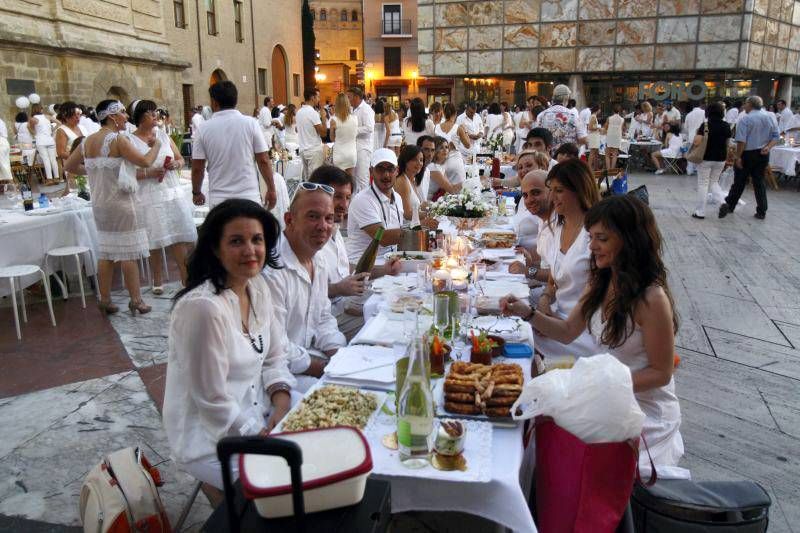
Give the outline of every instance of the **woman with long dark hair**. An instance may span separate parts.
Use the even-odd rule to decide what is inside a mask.
[[[403,216],[412,228],[420,225],[419,214],[419,208],[424,199],[419,196],[416,188],[415,177],[423,167],[424,163],[424,158],[421,149],[415,145],[406,145],[402,149],[398,158],[398,176],[395,182],[394,190],[401,196],[403,203]]]
[[[276,248],[280,230],[277,220],[261,206],[250,200],[230,199],[215,206],[209,213],[200,229],[196,246],[188,261],[188,277],[186,287],[175,295],[169,330],[169,353],[163,411],[163,422],[173,456],[181,468],[197,479],[218,489],[222,488],[221,469],[216,453],[217,440],[228,435],[267,435],[289,410],[291,402],[290,392],[295,381],[288,367],[285,349],[281,342],[284,333],[274,318],[271,294],[261,273],[265,267],[279,268]]]
[[[432,136],[434,133],[434,125],[433,121],[427,118],[424,101],[420,97],[415,97],[410,104],[410,116],[403,121],[403,126],[404,140],[406,145],[416,145],[418,138],[424,135]]]
[[[566,318],[552,317],[532,309],[523,301],[509,296],[500,302],[504,313],[520,316],[530,321],[536,330],[565,344],[572,342],[587,329],[601,347],[601,351],[610,353],[631,369],[634,394],[646,417],[643,434],[660,475],[684,476],[682,469],[674,469],[683,454],[683,442],[679,431],[681,415],[673,378],[675,335],[678,329],[678,323],[662,257],[662,238],[651,210],[642,202],[634,197],[623,195],[604,199],[586,212],[583,227],[590,234],[591,268],[589,279],[579,303]],[[640,468],[650,470],[647,453],[640,454]]]
[[[724,199],[725,195],[719,184],[719,178],[724,169],[727,158],[728,142],[732,134],[730,125],[724,121],[725,110],[721,102],[714,102],[707,107],[705,112],[707,120],[698,130],[692,142],[695,147],[701,145],[704,135],[708,135],[707,143],[702,162],[697,165],[697,193],[695,210],[692,214],[693,218],[701,219],[705,218],[705,210],[709,192],[717,199]]]

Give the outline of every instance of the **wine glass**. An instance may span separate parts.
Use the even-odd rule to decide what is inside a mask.
[[[442,293],[438,293],[434,295],[433,310],[434,319],[433,324],[440,335],[444,336],[450,321],[450,295]]]
[[[16,188],[14,182],[9,182],[4,184],[4,192],[5,196],[9,203],[13,205],[14,200],[16,196]]]

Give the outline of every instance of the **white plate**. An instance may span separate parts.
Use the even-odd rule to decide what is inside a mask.
[[[383,276],[372,281],[370,288],[373,292],[380,293],[394,290],[403,291],[408,291],[416,288],[417,282],[416,274],[413,275]]]
[[[333,385],[344,388],[358,389],[361,392],[365,394],[371,394],[376,397],[377,407],[370,416],[365,426],[365,430],[373,422],[376,416],[380,411],[387,399],[388,393],[383,391],[367,390],[356,387],[338,384],[328,383],[321,380],[310,387],[304,396],[304,399],[317,389],[326,385]],[[302,402],[299,402],[294,405],[286,415],[275,427],[271,433],[278,433],[283,431],[283,423],[290,414],[298,410]]]

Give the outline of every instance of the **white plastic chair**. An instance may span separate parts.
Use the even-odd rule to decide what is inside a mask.
[[[79,284],[81,295],[82,306],[85,310],[86,307],[81,259],[82,254],[88,253],[90,262],[92,259],[92,254],[90,248],[83,246],[69,246],[56,248],[47,252],[45,259],[45,264],[47,267],[47,261],[50,257],[57,258],[62,260],[62,271],[64,271],[63,266],[63,258],[68,257],[74,257],[78,275]],[[67,285],[67,279],[66,272],[63,280],[54,272],[54,277],[61,288],[64,300],[67,300],[69,293]],[[97,279],[95,275],[95,287],[98,287]]]
[[[53,310],[52,301],[48,278],[45,272],[37,266],[28,264],[29,265],[19,265],[4,267],[0,267],[0,279],[6,278],[9,279],[11,290],[12,305],[15,322],[16,331],[18,340],[22,340],[21,331],[17,306],[16,291],[19,290],[21,303],[23,321],[27,324],[27,314],[25,306],[24,288],[20,282],[18,289],[16,280],[40,272],[45,291],[52,324],[55,328],[56,324]]]

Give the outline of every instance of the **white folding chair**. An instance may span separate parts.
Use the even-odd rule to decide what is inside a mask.
[[[92,259],[92,254],[90,248],[83,246],[70,246],[66,247],[61,247],[48,251],[45,257],[45,266],[47,266],[47,262],[50,257],[61,259],[62,265],[62,272],[64,272],[64,281],[54,272],[54,277],[61,288],[64,301],[68,298],[69,292],[67,282],[67,276],[63,266],[63,258],[68,257],[74,257],[77,270],[77,275],[81,294],[82,308],[86,308],[81,257],[83,254],[88,253],[90,262]],[[95,287],[99,287],[96,276],[95,277]]]
[[[55,328],[56,324],[52,304],[52,299],[49,284],[48,276],[42,269],[35,265],[26,264],[4,267],[0,267],[0,279],[9,279],[11,291],[12,305],[15,322],[16,331],[18,340],[22,340],[21,331],[17,306],[16,291],[19,290],[20,296],[23,321],[27,324],[27,314],[25,305],[24,288],[22,284],[22,278],[38,273],[40,273],[45,292],[52,324]]]

